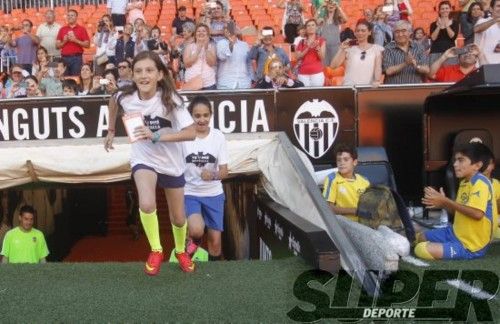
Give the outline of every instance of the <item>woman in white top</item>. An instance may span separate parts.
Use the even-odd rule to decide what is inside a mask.
[[[190,240],[186,247],[189,254],[194,254],[200,243],[206,226],[207,230],[209,260],[221,260],[221,234],[223,230],[224,216],[224,202],[225,198],[221,181],[228,176],[228,157],[225,138],[222,132],[209,126],[212,115],[212,108],[209,100],[203,96],[197,96],[191,100],[188,109],[195,123],[196,133],[196,140],[184,143],[185,149],[186,175],[185,198],[186,214],[188,218],[188,229]]]
[[[341,43],[340,48],[333,59],[330,65],[333,69],[345,64],[345,71],[343,85],[368,85],[379,86],[382,73],[382,55],[383,47],[370,42],[372,33],[372,24],[364,20],[358,22],[355,29],[355,40],[348,39]]]
[[[217,58],[215,45],[210,40],[210,30],[208,26],[204,24],[197,24],[195,31],[195,42],[188,45],[185,49],[183,55],[183,61],[186,68],[185,71],[185,81],[190,82],[193,78],[202,76],[202,88],[197,90],[211,90],[216,89],[216,78],[215,80]]]
[[[184,187],[185,183],[184,174],[185,169],[182,142],[195,139],[195,131],[192,119],[175,89],[173,82],[157,53],[146,51],[138,54],[132,62],[133,84],[111,97],[109,104],[109,126],[104,145],[106,150],[112,149],[117,113],[119,107],[123,109],[126,115],[137,114],[142,115],[144,125],[136,127],[133,134],[139,139],[131,144],[131,159],[132,174],[138,193],[140,218],[152,250],[145,265],[145,271],[149,276],[158,274],[163,259],[163,255],[159,232],[156,208],[156,188],[157,184],[164,189],[168,206],[175,244],[175,254],[183,271],[188,272],[194,271],[194,264],[189,256],[185,251],[185,244],[187,228],[184,206]]]

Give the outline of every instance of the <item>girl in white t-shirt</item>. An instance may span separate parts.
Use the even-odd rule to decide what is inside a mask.
[[[204,233],[205,226],[207,227],[209,260],[221,260],[221,232],[223,231],[224,203],[225,198],[221,181],[228,175],[228,157],[225,138],[221,131],[209,126],[212,115],[211,104],[205,96],[197,96],[191,102],[188,109],[195,123],[196,131],[196,137],[194,141],[184,143],[185,149],[186,175],[185,198],[186,214],[188,218],[188,230],[190,239],[187,245],[187,252],[191,255],[195,253]]]
[[[168,206],[175,244],[175,254],[183,271],[191,273],[194,269],[194,264],[185,249],[187,226],[184,208],[184,189],[185,181],[184,177],[185,165],[183,161],[183,148],[181,142],[195,139],[195,130],[192,119],[175,89],[173,82],[170,77],[158,54],[148,51],[137,54],[132,62],[133,78],[133,84],[111,97],[109,104],[109,126],[104,145],[106,150],[113,149],[112,145],[114,137],[117,112],[119,107],[123,108],[125,114],[138,113],[143,115],[144,125],[135,128],[134,135],[140,139],[131,144],[131,159],[132,175],[135,182],[139,198],[139,209],[141,221],[152,250],[145,265],[145,272],[149,275],[155,275],[159,272],[163,256],[156,209],[156,188],[157,184],[164,189]]]

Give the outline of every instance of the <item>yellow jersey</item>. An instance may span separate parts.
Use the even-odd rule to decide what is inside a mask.
[[[500,201],[500,182],[498,179],[492,178],[492,181],[494,196],[495,197],[493,203],[495,205],[496,209],[496,215],[494,214],[497,217],[493,220],[496,220],[496,223],[494,237],[500,239],[500,214],[498,208],[498,204]]]
[[[493,215],[496,215],[496,204],[493,203],[493,189],[490,180],[485,176],[478,172],[469,181],[465,179],[461,181],[457,194],[456,202],[460,204],[480,210],[484,212],[485,216],[478,220],[455,211],[455,217],[453,226],[453,230],[456,236],[467,249],[472,252],[476,252],[487,246],[490,242],[492,237],[495,221]]]
[[[357,208],[360,196],[370,184],[368,180],[359,174],[354,174],[354,179],[345,178],[337,172],[333,172],[325,179],[323,191],[323,195],[327,201],[334,204],[339,207],[348,208]],[[358,222],[359,217],[355,215],[343,215],[354,221]]]

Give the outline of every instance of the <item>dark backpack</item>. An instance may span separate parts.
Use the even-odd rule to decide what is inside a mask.
[[[366,189],[366,191],[360,196],[358,206],[357,214],[359,217],[359,222],[376,230],[379,226],[384,225],[399,233],[404,232],[404,228],[400,217],[397,204],[391,191],[388,187],[381,185],[372,185]]]

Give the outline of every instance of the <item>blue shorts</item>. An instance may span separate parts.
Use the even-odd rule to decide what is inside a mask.
[[[221,193],[220,195],[209,197],[199,197],[191,195],[185,195],[185,206],[186,214],[188,218],[194,214],[201,214],[205,223],[208,228],[222,232],[223,230],[224,207],[225,195]]]
[[[132,176],[133,176],[135,172],[142,169],[154,171],[157,175],[157,185],[162,188],[182,188],[184,187],[186,182],[183,174],[177,177],[173,176],[171,176],[159,173],[151,167],[143,164],[137,164],[132,167]]]
[[[465,248],[455,235],[451,226],[447,226],[447,227],[430,230],[424,232],[425,237],[427,241],[435,243],[442,243],[443,247],[443,259],[461,259],[468,260],[477,258],[482,257],[486,254],[487,246],[480,250],[475,252],[472,252]]]

